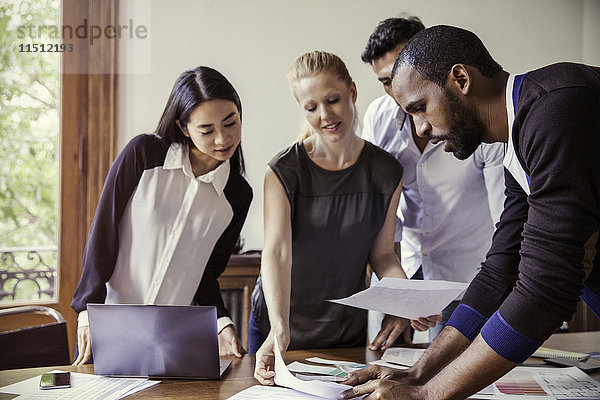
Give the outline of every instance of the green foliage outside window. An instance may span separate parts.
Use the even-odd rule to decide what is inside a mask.
[[[19,27],[38,26],[58,26],[58,1],[50,0],[4,1],[0,6],[0,119],[0,178],[0,247],[22,246],[57,245],[58,153],[59,73],[59,53],[20,52],[18,44],[37,43],[56,43],[58,39],[19,37]],[[21,29],[21,33],[28,31]]]
[[[0,301],[13,298],[5,296],[18,286],[15,300],[43,298],[49,296],[39,291],[48,289],[17,273],[20,269],[56,270],[56,262],[59,167],[59,72],[60,54],[55,52],[24,52],[19,45],[34,44],[57,44],[59,39],[48,35],[50,30],[29,30],[29,27],[59,26],[59,0],[3,0],[0,4],[0,253],[0,295]],[[30,253],[6,253],[7,249],[16,247],[30,249],[39,248],[54,249],[48,265],[32,267]]]

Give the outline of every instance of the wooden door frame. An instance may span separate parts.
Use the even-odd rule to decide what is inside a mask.
[[[60,179],[59,244],[58,267],[59,272],[58,303],[50,305],[59,310],[67,321],[69,340],[72,353],[76,335],[76,314],[70,307],[71,298],[81,276],[83,249],[108,170],[117,153],[118,147],[117,139],[118,105],[117,40],[100,40],[89,46],[87,39],[82,40],[63,38],[64,42],[74,44],[74,52],[63,53],[61,65],[60,157]],[[119,21],[119,0],[61,0],[62,25],[74,27],[81,25],[86,18],[89,25],[116,26]]]

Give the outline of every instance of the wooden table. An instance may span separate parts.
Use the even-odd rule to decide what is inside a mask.
[[[233,359],[232,364],[221,380],[163,380],[160,384],[126,398],[129,399],[163,399],[168,398],[191,399],[226,399],[244,389],[257,384],[253,377],[255,359],[254,355],[246,355],[241,359]],[[287,363],[297,360],[302,360],[314,356],[331,359],[361,362],[369,362],[380,358],[382,353],[371,351],[365,348],[352,348],[348,349],[335,349],[296,351],[286,352],[285,359]],[[586,332],[554,334],[543,346],[559,349],[583,352],[600,351],[600,330],[591,332]],[[90,364],[82,367],[50,367],[0,371],[0,386],[12,384],[57,368],[74,372],[93,373],[93,368]],[[16,396],[0,394],[0,399],[11,399]],[[541,359],[529,359],[527,363],[540,363]],[[593,378],[600,380],[600,373],[592,373]]]

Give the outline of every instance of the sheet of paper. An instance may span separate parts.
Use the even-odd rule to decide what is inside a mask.
[[[410,368],[408,366],[390,363],[387,362],[383,360],[376,360],[369,363],[372,365],[376,365],[389,368],[400,369],[406,369]]]
[[[303,381],[293,376],[286,366],[282,357],[277,343],[276,342],[275,351],[275,383],[281,386],[291,388],[301,392],[310,394],[315,396],[319,396],[331,399],[337,399],[340,393],[352,387],[349,386],[332,382],[314,381]]]
[[[342,299],[328,300],[335,303],[371,310],[406,318],[415,319],[440,313],[447,305],[461,295],[467,287],[467,283],[431,280],[412,280],[393,278],[384,278],[379,282],[363,291]]]
[[[305,373],[317,374],[335,376],[345,377],[349,374],[338,367],[325,366],[311,365],[295,361],[287,365],[287,367],[290,372]]]
[[[600,383],[595,380],[576,367],[562,368],[528,367],[517,367],[492,385],[492,394],[488,386],[486,392],[478,392],[469,399],[484,399],[523,400],[527,399],[546,400],[573,400],[580,399],[585,400],[600,399]]]
[[[319,357],[310,357],[312,358],[307,358],[306,361],[321,364],[340,366],[346,366],[351,368],[355,368],[359,369],[364,368],[368,365],[349,361],[324,359]]]
[[[464,291],[468,287],[468,283],[439,280],[411,280],[396,278],[384,277],[374,285],[377,286],[400,289],[426,290],[426,291],[449,290],[455,290]]]
[[[485,388],[479,391],[475,396],[476,397],[470,397],[467,399],[487,399],[494,398],[494,390],[493,385],[490,385]]]
[[[324,398],[300,392],[294,390],[289,388],[270,386],[255,385],[242,391],[227,399],[228,400],[322,400]]]
[[[504,395],[535,396],[537,397],[542,396],[549,396],[550,394],[535,378],[532,372],[528,371],[518,371],[513,370],[493,383],[493,388],[494,394],[504,396]]]
[[[419,360],[426,350],[426,349],[403,348],[399,347],[386,349],[381,359],[387,362],[408,366],[412,366]]]
[[[559,400],[566,399],[600,399],[600,383],[592,378],[584,372],[574,366],[567,368],[530,368],[535,374],[537,381]],[[528,367],[517,367],[520,369],[524,369]]]
[[[144,382],[139,384],[138,386],[133,388],[124,394],[121,398],[123,398],[133,394],[144,390],[156,385],[160,383],[160,381],[152,381],[148,380]]]
[[[345,380],[345,378],[337,376],[323,375],[309,375],[297,373],[295,375],[296,378],[307,381],[317,380],[322,381],[337,382],[341,382]]]
[[[144,378],[139,379],[131,378],[114,378],[71,372],[71,388],[48,390],[39,389],[40,376],[35,377],[10,385],[0,388],[0,392],[22,395],[17,398],[38,399],[83,399],[98,400],[102,399],[113,400],[119,399],[123,397],[132,390],[138,388],[138,386],[151,384],[138,390],[160,383],[159,381],[153,381],[151,382]]]

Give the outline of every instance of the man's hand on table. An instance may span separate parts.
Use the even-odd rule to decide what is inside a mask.
[[[340,399],[350,399],[359,396],[370,395],[364,399],[394,399],[398,398],[407,399],[427,399],[422,386],[413,386],[417,379],[413,377],[411,369],[400,370],[377,366],[370,366],[365,369],[353,372],[343,383],[354,387],[344,392],[340,395]]]
[[[362,400],[369,400],[376,399],[381,400],[396,399],[423,400],[428,399],[428,397],[423,386],[415,386],[409,385],[388,379],[379,379],[375,380],[371,380],[361,385],[356,386],[341,393],[339,399],[350,399],[366,395],[369,395]]]

